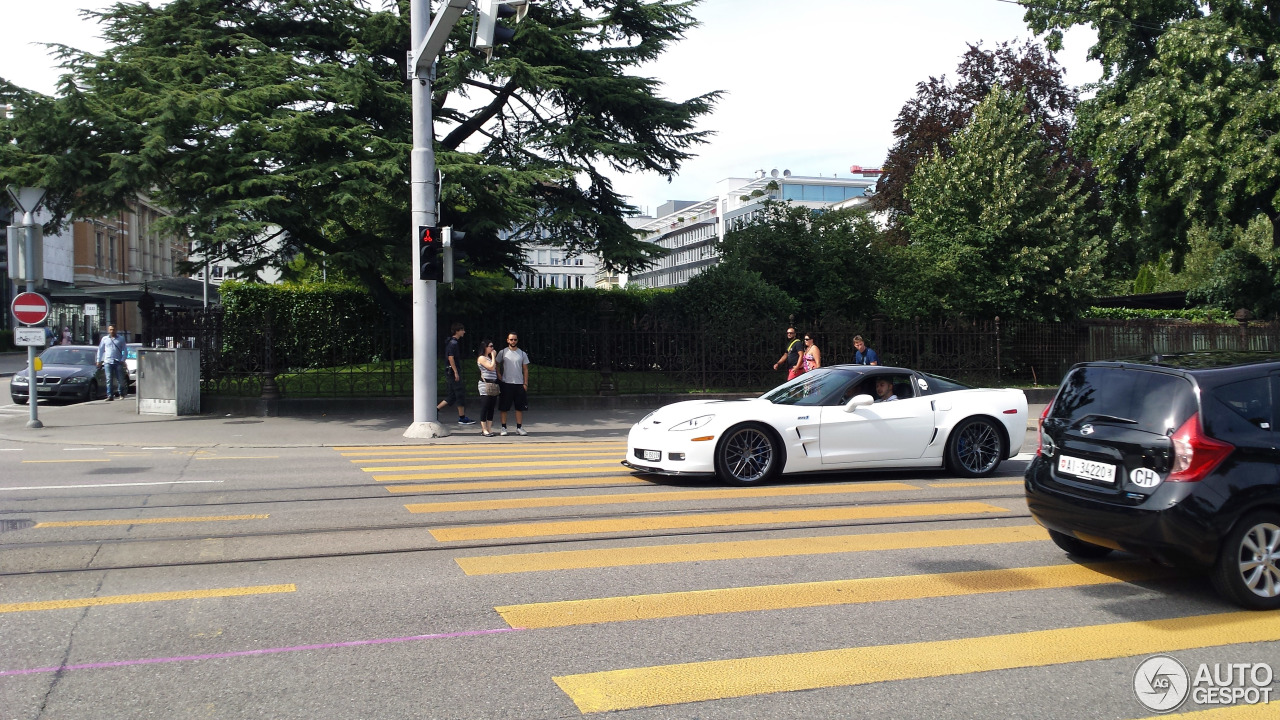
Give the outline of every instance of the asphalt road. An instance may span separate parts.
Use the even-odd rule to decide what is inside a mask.
[[[823,474],[752,489],[638,477],[622,469],[620,437],[589,441],[380,447],[102,447],[0,441],[0,718],[548,718],[594,716],[637,718],[1130,718],[1155,716],[1134,695],[1135,670],[1150,656],[1167,652],[1194,672],[1200,663],[1266,663],[1280,668],[1277,615],[1240,612],[1217,599],[1206,581],[1124,556],[1087,568],[1065,557],[1027,517],[1020,479],[1026,459],[1009,460],[984,481],[960,481],[940,471]],[[1273,717],[1266,709],[1238,708],[1212,718]]]

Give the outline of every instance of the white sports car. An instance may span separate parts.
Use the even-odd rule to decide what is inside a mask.
[[[964,478],[990,475],[1002,461],[1018,453],[1026,430],[1027,402],[1024,392],[1014,389],[974,389],[951,380],[903,368],[843,365],[813,370],[757,398],[737,400],[698,400],[671,404],[652,412],[631,428],[624,465],[646,473],[681,475],[717,474],[724,482],[740,485],[765,483],[784,473],[842,469],[944,467]]]

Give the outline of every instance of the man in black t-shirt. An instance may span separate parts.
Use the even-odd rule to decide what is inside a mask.
[[[786,332],[787,338],[783,354],[778,361],[773,364],[773,368],[777,371],[781,367],[785,372],[789,372],[799,362],[801,350],[801,342],[797,335],[795,328],[789,327]]]
[[[460,323],[456,322],[451,325],[451,337],[446,341],[445,354],[447,364],[446,373],[446,383],[447,393],[446,398],[438,403],[437,411],[451,404],[456,407],[458,414],[458,423],[462,425],[471,425],[475,422],[465,415],[465,389],[461,374],[462,351],[460,345],[460,340],[465,334],[465,327]]]

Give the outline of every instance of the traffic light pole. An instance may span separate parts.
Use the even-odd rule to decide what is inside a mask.
[[[405,438],[431,438],[448,436],[448,431],[437,419],[437,321],[436,282],[418,278],[420,263],[420,244],[416,236],[418,226],[436,226],[436,199],[433,125],[431,108],[432,90],[429,68],[425,73],[419,70],[422,45],[426,43],[430,24],[430,0],[410,0],[411,40],[415,43],[408,61],[412,100],[411,200],[412,284],[413,390],[413,422],[404,433]],[[434,55],[425,62],[428,68],[434,59]]]
[[[411,40],[414,44],[407,56],[407,73],[412,89],[411,208],[412,265],[413,269],[412,292],[414,420],[403,436],[413,438],[443,437],[450,434],[437,418],[437,326],[436,281],[419,278],[421,242],[417,238],[418,228],[437,226],[437,195],[433,126],[431,109],[432,93],[432,69],[435,59],[444,48],[452,29],[473,0],[442,0],[436,20],[432,24],[429,0],[410,0]],[[527,9],[528,0],[508,0],[507,5],[520,6],[519,10],[500,10],[498,0],[479,0],[482,14],[505,17],[515,14],[518,20]],[[495,25],[491,18],[487,25],[484,36],[476,38],[475,47],[492,48]]]
[[[14,203],[23,214],[23,225],[25,230],[23,268],[26,284],[26,292],[35,293],[36,287],[37,271],[43,273],[43,268],[37,268],[35,260],[35,213],[43,201],[45,190],[40,188],[8,186],[8,192]],[[43,424],[38,418],[38,396],[37,371],[35,366],[36,354],[36,346],[27,346],[28,395],[29,417],[26,427],[33,429],[43,428]]]

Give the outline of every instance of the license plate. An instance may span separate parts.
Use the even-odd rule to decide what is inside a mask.
[[[1108,463],[1097,462],[1069,456],[1061,455],[1058,464],[1059,472],[1078,477],[1109,483],[1115,483],[1116,466]]]
[[[652,450],[643,450],[643,459],[647,461],[660,461],[662,456],[660,451]]]

